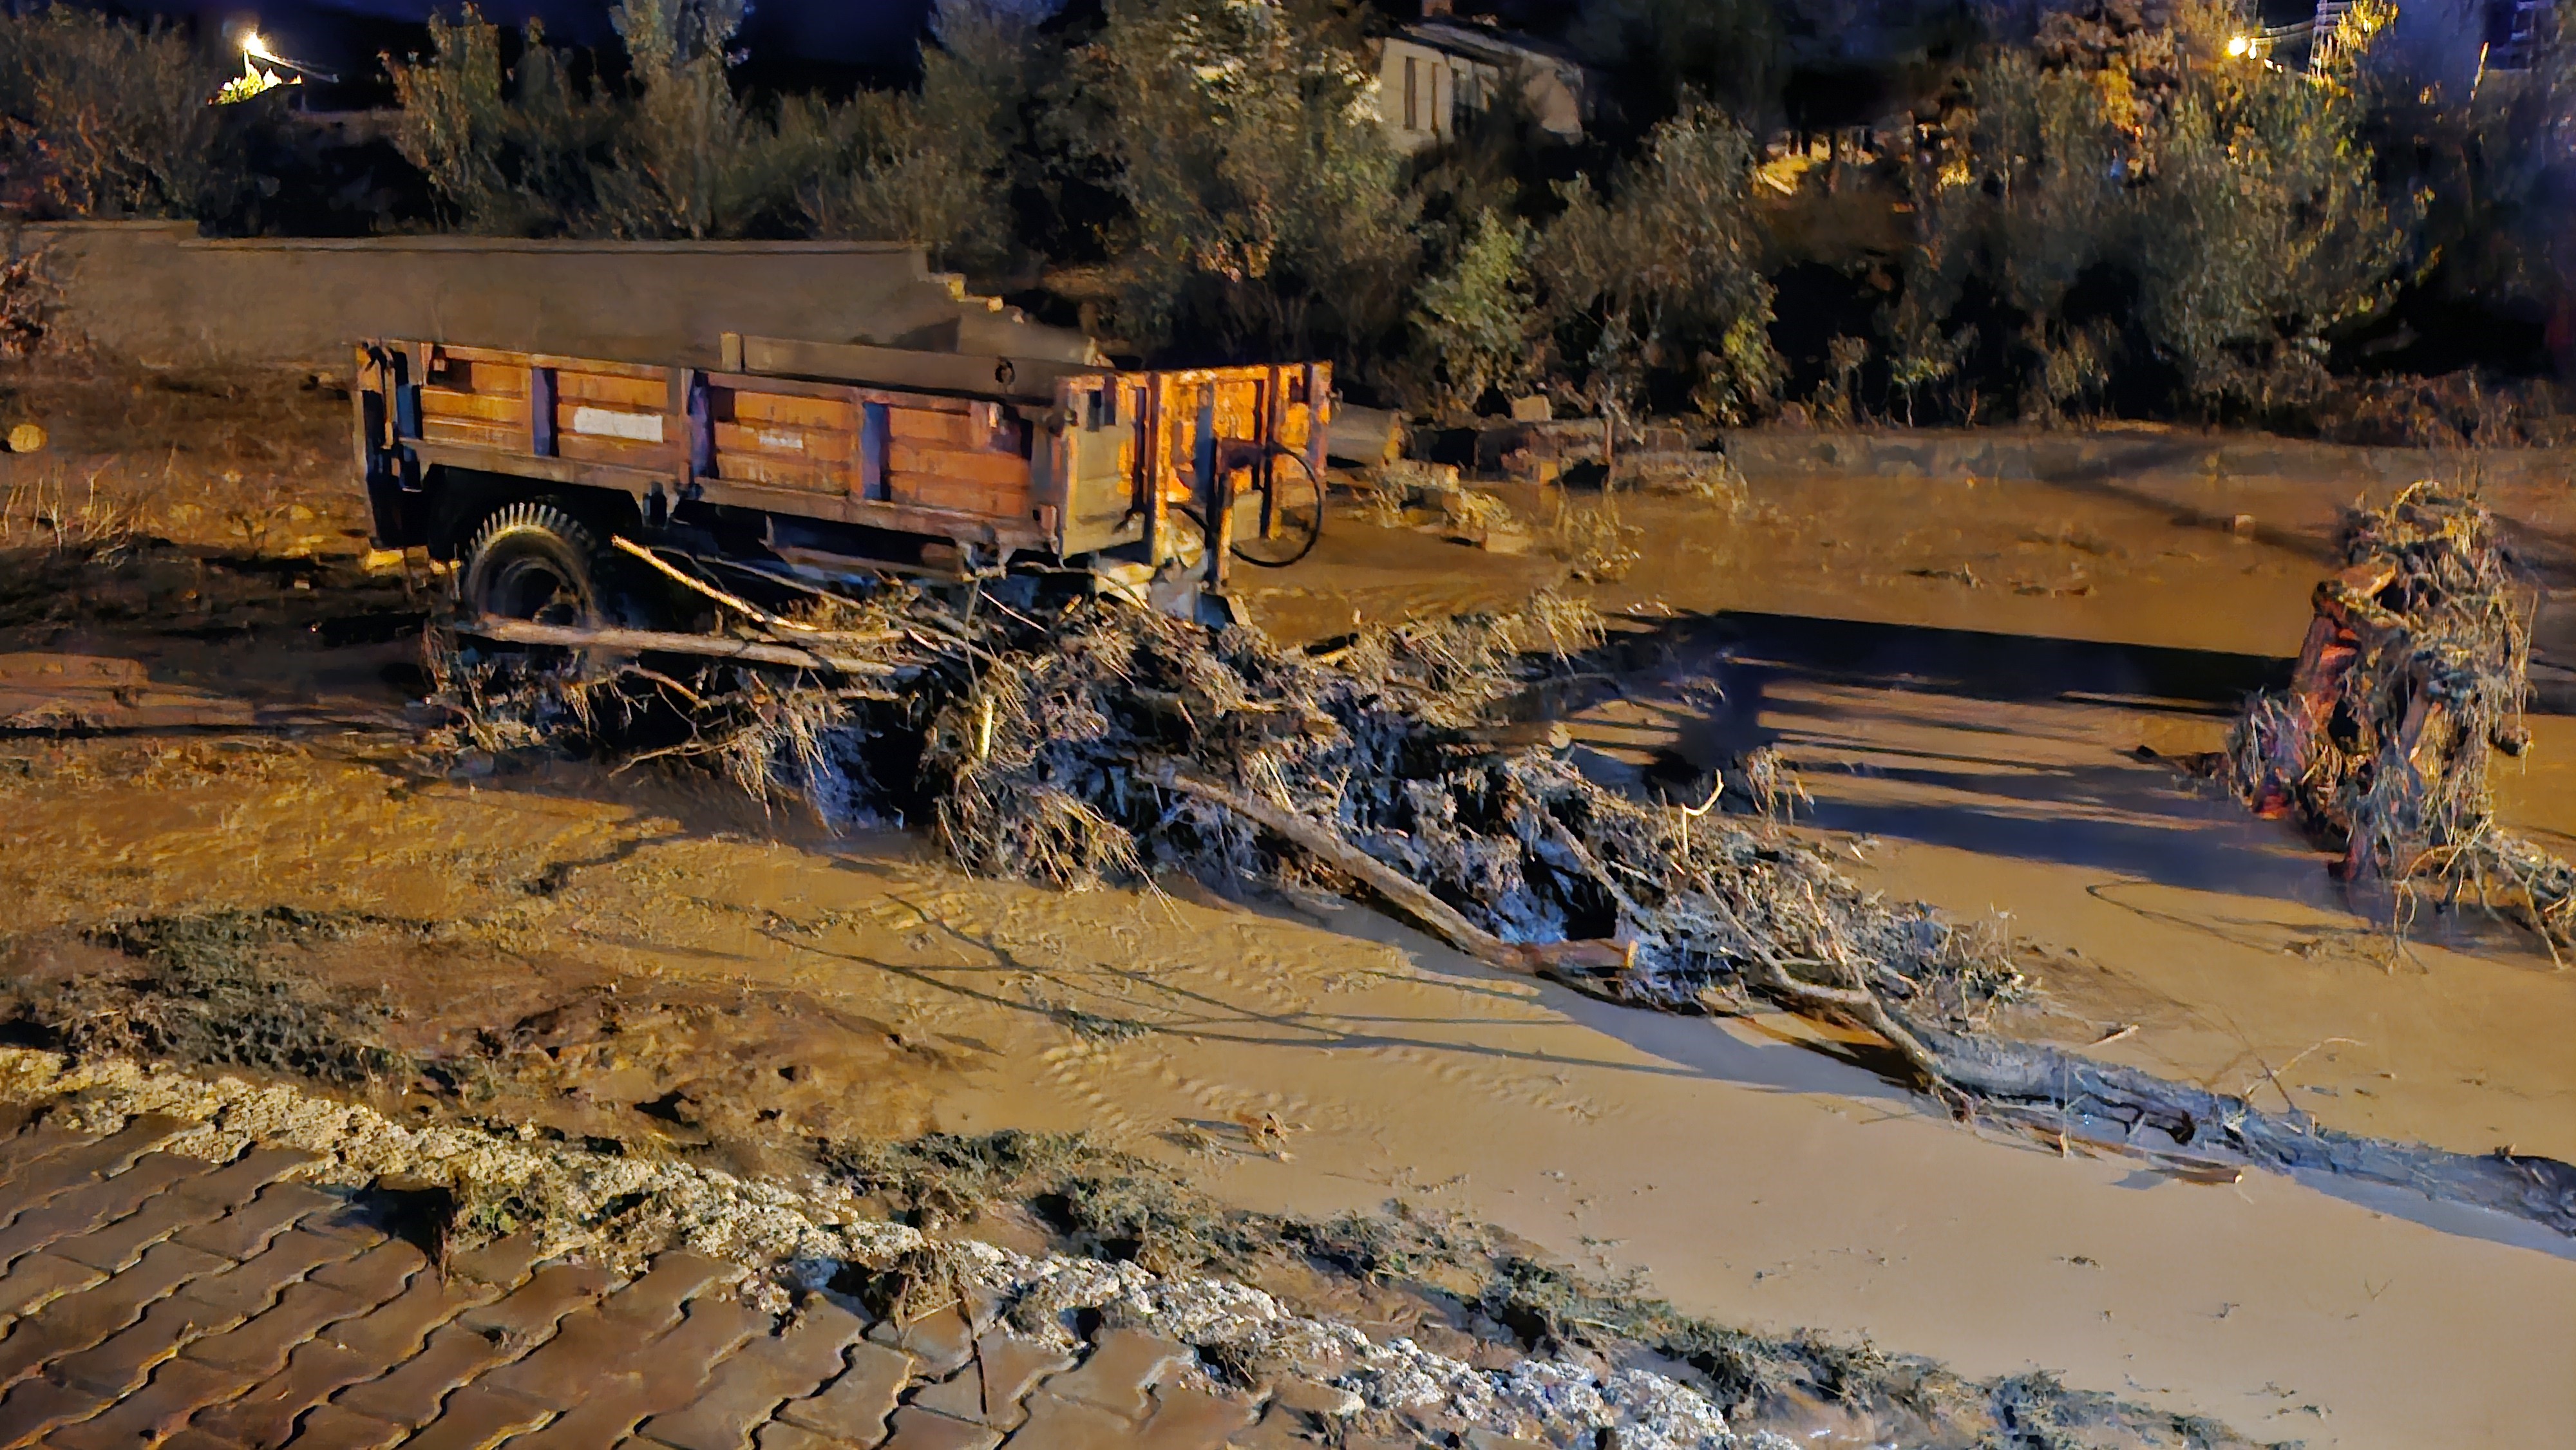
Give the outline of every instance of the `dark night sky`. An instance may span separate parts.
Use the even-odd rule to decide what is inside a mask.
[[[221,23],[255,19],[281,54],[345,73],[369,68],[375,51],[386,46],[384,22],[415,26],[434,11],[454,14],[463,0],[126,0],[133,8]],[[754,0],[741,42],[759,58],[902,66],[908,63],[931,0]],[[564,43],[595,45],[611,41],[607,0],[480,0],[478,8],[493,21],[514,25],[534,16],[542,21],[549,36]]]

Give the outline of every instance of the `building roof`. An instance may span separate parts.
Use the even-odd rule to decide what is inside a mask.
[[[1406,25],[1400,34],[1410,41],[1506,70],[1526,64],[1562,72],[1582,70],[1579,63],[1561,49],[1533,38],[1492,28],[1439,21],[1430,21]]]

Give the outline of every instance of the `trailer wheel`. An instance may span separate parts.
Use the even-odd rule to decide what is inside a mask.
[[[546,502],[522,501],[507,504],[484,519],[468,544],[462,591],[466,609],[481,615],[573,627],[596,627],[608,622],[601,542],[591,529],[560,506]]]

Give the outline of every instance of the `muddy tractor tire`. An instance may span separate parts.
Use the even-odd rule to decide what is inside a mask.
[[[594,530],[556,503],[521,500],[500,507],[479,525],[468,544],[461,588],[462,604],[472,614],[570,627],[595,628],[612,623],[610,567],[602,540]]]

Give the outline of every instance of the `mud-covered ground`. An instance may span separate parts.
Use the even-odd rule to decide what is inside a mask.
[[[435,594],[421,579],[365,571],[341,399],[287,380],[232,396],[156,385],[37,385],[15,395],[55,431],[48,453],[0,461],[0,879],[9,1011],[22,1038],[294,1075],[411,1121],[498,1123],[761,1174],[874,1162],[886,1207],[1017,1248],[1195,1255],[1205,1239],[1112,1242],[1137,1213],[1066,1188],[1097,1169],[1054,1163],[942,1200],[883,1156],[927,1133],[1076,1132],[1208,1203],[1321,1223],[1356,1210],[1495,1235],[1453,1256],[1395,1243],[1363,1273],[1290,1252],[1233,1267],[1326,1313],[1470,1351],[1501,1244],[1734,1327],[1937,1358],[1974,1379],[2036,1372],[2255,1437],[2335,1446],[2549,1442],[2576,1413],[2576,1251],[2540,1231],[2409,1197],[2256,1175],[2222,1183],[1935,1112],[1797,1018],[1652,1018],[1489,972],[1386,919],[1339,903],[1224,899],[1196,886],[1067,895],[963,877],[909,833],[846,839],[685,773],[423,752],[418,636]],[[2307,1112],[2353,1132],[2576,1157],[2576,981],[2529,938],[2477,920],[2419,919],[2399,945],[2377,900],[2345,898],[2312,849],[2184,779],[2170,758],[2214,745],[2237,695],[2285,670],[2344,488],[2211,478],[2187,499],[2019,482],[1756,477],[1740,505],[1633,496],[1613,504],[1636,560],[1592,592],[1625,621],[1623,668],[1567,701],[1569,746],[1595,772],[1650,788],[1712,752],[1767,740],[1801,769],[1815,807],[1800,819],[1869,883],[2006,927],[2044,990],[2006,1028]],[[1313,562],[1251,583],[1252,616],[1288,635],[1513,600],[1565,573],[1546,548],[1509,557],[1339,519]],[[2504,771],[2508,818],[2576,849],[2576,721],[2539,716],[2528,761]],[[1821,1444],[1868,1444],[1891,1427],[1810,1387],[1775,1399],[1778,1427]],[[2576,514],[2564,492],[2496,499],[2559,590]],[[1538,536],[1593,499],[1504,489]]]

